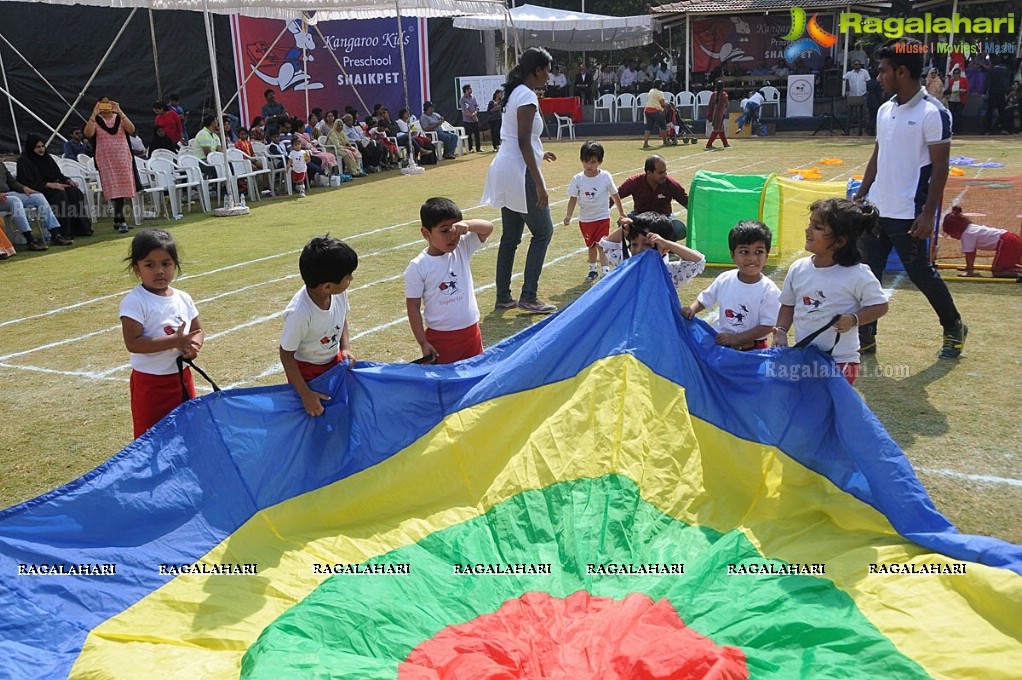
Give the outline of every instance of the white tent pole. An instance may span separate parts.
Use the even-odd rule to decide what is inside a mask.
[[[32,63],[0,32],[0,38],[7,46],[11,48],[14,53],[24,61],[29,67],[65,104],[71,107],[71,103],[53,86],[43,74],[36,69]],[[80,114],[77,115],[85,122],[86,118]]]
[[[685,57],[685,91],[690,91],[690,60],[693,53],[692,46],[693,38],[691,30],[691,22],[690,15],[686,12],[686,34]],[[699,113],[697,109],[695,113]]]
[[[212,25],[212,16],[209,11],[207,0],[203,0],[203,16],[213,82],[213,92],[222,149],[223,165],[230,202],[227,208],[233,208],[238,198],[236,184],[231,176],[230,165],[227,156],[227,140],[223,128],[223,110],[220,97],[218,79],[218,71],[216,59],[214,37]]]
[[[844,34],[844,49],[843,56],[842,81],[842,94],[843,96],[847,94],[847,88],[848,82],[843,77],[844,74],[848,72],[849,44],[849,30],[847,25]],[[850,13],[850,6],[846,6],[847,13]]]
[[[129,23],[137,11],[137,8],[133,8],[131,12],[120,29],[90,77],[79,93],[75,101],[71,106],[69,110],[57,125],[47,142],[47,147],[52,142],[57,133],[62,127],[83,97],[85,93],[112,52]]]
[[[331,45],[325,38],[319,29],[318,24],[313,24],[313,27],[324,42],[327,49],[341,73],[347,78],[349,77],[337,57]],[[357,98],[362,105],[364,110],[369,111],[368,106],[353,83],[351,86]]]
[[[395,0],[395,5],[397,17],[398,31],[398,41],[402,72],[405,108],[411,111],[408,83],[406,60],[404,46],[402,21],[400,9],[400,0]],[[409,130],[407,134],[408,168],[416,168],[414,148],[412,144],[412,134],[411,125],[409,125]],[[420,40],[425,39],[420,34]]]
[[[66,142],[66,138],[56,132],[56,130],[36,114],[27,106],[14,97],[7,87],[0,87],[0,94],[6,95],[11,103],[12,117],[13,119],[13,104],[17,104],[22,109],[46,128],[53,132],[55,137],[58,137]],[[18,135],[18,133],[15,120],[15,134]],[[18,143],[20,151],[21,144],[19,137]],[[4,73],[4,80],[6,86],[6,73]],[[2,69],[2,61],[0,61],[0,69]]]
[[[153,11],[151,5],[148,11],[151,37],[151,44],[153,53],[157,92],[157,99],[163,102],[162,90],[160,78],[160,72],[158,60],[158,54],[154,22]]]
[[[308,64],[307,57],[306,40],[302,40],[302,68],[308,77]],[[305,123],[308,125],[310,115],[309,98],[309,90],[306,86],[304,90],[305,110]],[[309,26],[307,13],[303,13],[302,18],[302,28],[307,39],[309,30]],[[306,85],[311,78],[306,81]]]
[[[241,84],[241,89],[235,92],[230,99],[226,102],[225,107],[229,108],[234,101],[239,95],[247,83],[255,74],[258,69],[270,54],[280,40],[287,31],[287,23],[285,20],[284,27],[262,57],[256,64],[252,66],[250,72],[246,74]]]
[[[14,133],[18,148],[19,153],[23,151],[21,142],[20,133],[18,129],[14,109],[14,100],[9,91],[9,87],[6,68],[3,62],[2,50],[0,50],[0,70],[3,76],[3,89],[7,95],[10,110]]]

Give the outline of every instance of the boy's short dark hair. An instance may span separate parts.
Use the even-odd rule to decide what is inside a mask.
[[[878,60],[887,60],[894,70],[903,65],[908,69],[910,77],[916,79],[921,77],[924,65],[924,56],[921,50],[922,43],[912,38],[902,37],[889,40],[878,49],[875,55]]]
[[[580,160],[584,162],[594,159],[602,163],[604,159],[604,148],[598,141],[589,140],[584,142],[580,150]]]
[[[638,214],[633,218],[630,230],[630,239],[634,240],[637,237],[651,232],[657,234],[665,239],[674,241],[674,229],[670,217],[661,213],[649,211]]]
[[[443,197],[434,197],[427,200],[420,208],[420,219],[422,226],[430,230],[442,222],[448,220],[460,221],[463,217],[461,210],[451,199]]]
[[[358,264],[358,257],[354,250],[342,241],[328,235],[313,237],[303,249],[299,259],[299,270],[307,289],[314,288],[324,283],[337,283],[354,272]]]
[[[772,231],[763,223],[756,220],[742,220],[729,232],[728,241],[730,251],[733,255],[739,245],[751,245],[758,242],[763,242],[768,253],[770,252],[772,240]]]

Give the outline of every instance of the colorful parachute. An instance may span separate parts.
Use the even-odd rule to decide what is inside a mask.
[[[676,293],[654,252],[635,257],[564,310],[474,359],[455,366],[361,365],[323,375],[317,387],[333,396],[322,418],[308,418],[288,386],[210,394],[185,405],[107,463],[65,487],[0,513],[0,673],[17,678],[90,677],[101,678],[484,678],[588,677],[611,678],[1011,678],[1022,666],[1022,548],[992,539],[960,535],[934,508],[903,455],[827,357],[812,349],[741,353],[718,347],[705,323],[682,320]]]

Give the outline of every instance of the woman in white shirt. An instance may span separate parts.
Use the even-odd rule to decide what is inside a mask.
[[[517,66],[510,72],[503,88],[506,102],[502,116],[500,148],[488,171],[482,202],[501,209],[502,229],[496,269],[497,309],[520,308],[531,313],[548,314],[556,311],[556,307],[537,299],[538,281],[553,230],[548,194],[540,167],[540,160],[555,161],[556,155],[544,151],[541,141],[543,123],[535,90],[544,87],[549,79],[552,57],[545,49],[533,47],[524,52]],[[512,297],[510,286],[515,254],[526,224],[532,235],[526,259],[522,290],[518,302]]]

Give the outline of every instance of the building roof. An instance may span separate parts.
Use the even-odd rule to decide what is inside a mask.
[[[695,14],[714,14],[759,13],[766,11],[787,11],[795,4],[790,0],[680,0],[676,2],[651,7],[652,14],[672,14],[676,13]],[[797,5],[806,10],[843,10],[851,6],[851,11],[877,11],[890,9],[891,2],[883,0],[800,0]]]

